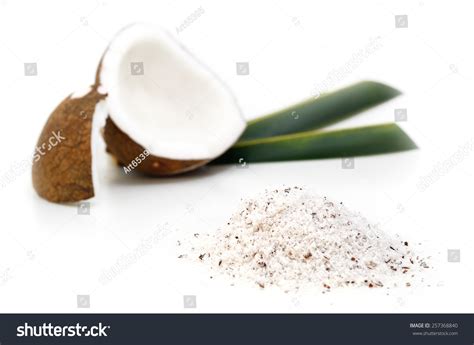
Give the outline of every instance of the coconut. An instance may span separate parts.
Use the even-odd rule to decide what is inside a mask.
[[[104,54],[98,75],[100,87],[107,94],[106,105],[109,116],[104,129],[104,138],[107,145],[107,151],[114,155],[121,164],[127,165],[145,150],[150,154],[146,159],[134,169],[144,173],[154,175],[172,175],[192,170],[219,156],[235,143],[242,133],[246,125],[234,96],[219,78],[192,55],[166,32],[149,25],[136,24],[126,28],[117,34]]]
[[[232,93],[222,81],[164,30],[149,24],[133,24],[121,30],[110,43],[103,55],[96,73],[96,82],[86,94],[68,96],[53,112],[45,125],[38,141],[38,145],[42,144],[54,130],[60,130],[68,139],[33,162],[33,185],[39,195],[52,202],[66,202],[83,200],[94,196],[93,131],[94,118],[99,108],[108,114],[103,132],[108,152],[114,156],[121,165],[127,166],[146,151],[146,158],[133,166],[135,170],[149,175],[162,176],[173,175],[193,170],[218,157],[236,142],[247,125]]]
[[[87,199],[94,196],[94,183],[95,177],[93,172],[92,161],[93,133],[92,129],[97,118],[101,108],[104,95],[97,92],[97,88],[94,84],[85,95],[73,94],[63,100],[50,116],[43,129],[36,145],[32,168],[32,178],[34,188],[41,197],[53,202],[72,202]]]

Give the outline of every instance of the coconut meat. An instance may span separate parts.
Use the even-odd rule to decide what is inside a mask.
[[[103,99],[96,104],[94,112],[92,121],[91,140],[91,168],[92,178],[94,190],[94,195],[96,196],[99,194],[101,185],[100,180],[100,176],[99,171],[106,171],[102,166],[98,167],[99,163],[105,161],[105,160],[98,158],[104,155],[105,151],[105,145],[103,141],[100,136],[100,129],[104,126],[106,117],[107,117],[106,105]]]
[[[213,159],[222,154],[238,140],[246,125],[237,102],[230,91],[221,80],[178,43],[171,35],[159,28],[143,24],[135,24],[122,30],[113,40],[103,57],[100,78],[103,91],[107,93],[106,104],[108,114],[117,126],[133,140],[145,148],[153,155],[170,159],[187,160]]]

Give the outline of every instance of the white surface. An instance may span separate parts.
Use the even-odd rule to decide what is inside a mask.
[[[301,2],[207,1],[199,3],[182,2],[0,1],[0,89],[2,114],[0,176],[14,170],[15,178],[0,189],[0,312],[10,312],[299,312],[473,312],[472,288],[474,272],[472,211],[473,149],[463,156],[457,153],[461,146],[473,141],[472,91],[474,51],[471,41],[473,6],[471,2],[362,1]],[[347,67],[355,55],[378,35],[382,46],[333,83],[332,88],[363,79],[376,79],[404,90],[405,95],[340,125],[393,121],[394,108],[408,108],[408,121],[402,125],[420,145],[419,151],[374,157],[356,158],[354,170],[341,169],[340,159],[288,163],[250,164],[247,169],[213,166],[196,174],[170,179],[151,179],[126,176],[108,159],[103,160],[101,195],[91,202],[91,216],[77,215],[77,205],[54,205],[38,198],[31,186],[30,169],[20,162],[29,159],[41,128],[51,111],[66,95],[93,82],[96,64],[110,39],[121,26],[134,21],[154,21],[173,31],[180,26],[179,38],[231,85],[248,119],[310,96],[331,71]],[[423,248],[437,263],[431,277],[431,288],[402,288],[386,296],[384,290],[344,289],[328,294],[286,295],[277,290],[262,290],[252,287],[230,287],[223,281],[209,280],[204,269],[175,260],[175,239],[216,228],[235,210],[237,201],[266,187],[284,184],[308,185],[359,210],[388,231],[397,232]],[[76,309],[77,294],[91,294],[91,309]],[[439,171],[438,179],[425,190],[418,188],[421,177]],[[105,281],[103,274],[120,262],[124,268],[113,280]],[[408,14],[409,28],[395,29],[395,14]],[[447,249],[461,249],[461,263],[447,263]],[[183,309],[183,295],[197,295],[197,309]],[[37,62],[38,76],[23,76],[24,63]],[[235,63],[249,61],[250,75],[236,75]],[[200,5],[205,11],[189,24],[186,20]]]
[[[121,30],[113,39],[102,59],[100,81],[107,94],[106,103],[109,114],[119,128],[152,154],[164,158],[188,160],[213,159],[221,155],[240,137],[246,125],[236,100],[228,88],[206,67],[199,62],[163,29],[153,24],[135,23]],[[130,71],[136,63],[139,71]]]

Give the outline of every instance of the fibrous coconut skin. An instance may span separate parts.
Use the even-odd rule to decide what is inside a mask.
[[[107,151],[115,157],[120,165],[126,166],[137,157],[145,151],[145,148],[135,142],[126,134],[118,128],[112,120],[108,117],[105,124],[103,134],[104,139],[107,144]],[[134,169],[146,175],[157,176],[169,176],[191,171],[206,164],[209,160],[175,160],[149,155]]]
[[[58,203],[67,202],[76,202],[94,197],[94,190],[92,172],[92,159],[91,146],[92,124],[96,106],[105,96],[97,92],[97,85],[93,85],[89,93],[79,98],[68,97],[62,101],[49,117],[38,139],[37,147],[47,144],[53,133],[59,133],[65,139],[49,150],[45,150],[44,155],[36,155],[32,167],[32,175],[33,185],[38,195],[49,201]]]

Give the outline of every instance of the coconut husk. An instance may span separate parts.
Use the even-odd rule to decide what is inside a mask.
[[[76,98],[69,96],[61,102],[48,119],[39,137],[33,161],[32,172],[33,185],[38,195],[52,202],[73,202],[88,199],[94,196],[94,189],[92,175],[92,168],[91,137],[93,117],[97,103],[105,97],[97,92],[97,88],[95,84],[89,93],[82,97]],[[55,146],[51,145],[51,141],[58,141],[58,132],[61,139]],[[44,154],[38,152],[39,147]],[[56,133],[56,139],[51,139]]]

